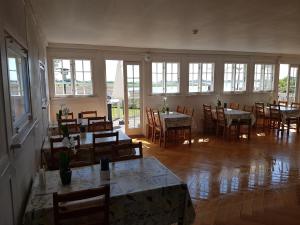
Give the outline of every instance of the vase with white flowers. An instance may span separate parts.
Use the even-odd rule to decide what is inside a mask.
[[[161,110],[163,113],[167,112],[165,113],[169,113],[169,108],[167,102],[167,98],[165,95],[163,98],[163,105]]]
[[[75,147],[75,141],[74,137],[70,137],[69,134],[68,128],[66,126],[62,125],[61,130],[63,131],[63,135],[64,137],[62,141],[63,146],[68,149],[65,151],[60,152],[59,159],[59,168],[61,181],[63,185],[67,185],[71,183],[72,171],[70,168],[70,156],[73,152],[74,156],[77,152],[76,148]]]

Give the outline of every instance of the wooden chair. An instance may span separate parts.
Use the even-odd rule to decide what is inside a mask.
[[[162,125],[160,117],[160,114],[158,110],[152,110],[152,116],[153,114],[155,128],[154,129],[154,135],[153,133],[154,137],[153,141],[155,144],[156,138],[157,136],[159,139],[159,141],[160,147],[163,141],[164,134]]]
[[[243,110],[244,111],[252,113],[254,112],[254,106],[248,105],[244,105]]]
[[[292,102],[291,104],[291,108],[295,108],[300,109],[300,103]]]
[[[238,122],[238,136],[243,135],[247,135],[247,139],[249,140],[251,136],[251,131],[252,125],[250,117],[249,119],[240,119]]]
[[[255,111],[256,123],[255,125],[257,129],[260,125],[262,128],[264,132],[265,130],[265,128],[268,123],[269,118],[266,116],[265,112],[265,108],[264,103],[256,102],[255,105]]]
[[[146,112],[147,122],[146,127],[147,125],[146,129],[147,135],[146,135],[148,139],[150,139],[150,137],[153,142],[154,136],[154,129],[155,127],[153,117],[152,109],[148,107],[146,107]]]
[[[93,158],[95,163],[97,163],[99,162],[101,157],[103,156],[107,156],[108,158],[112,159],[112,154],[113,154],[112,150],[112,146],[114,145],[118,145],[119,143],[119,133],[117,130],[117,132],[97,133],[93,133]],[[97,142],[98,138],[99,139],[105,140],[103,141]]]
[[[288,102],[286,101],[278,101],[278,105],[280,106],[287,107],[288,106]]]
[[[112,131],[113,129],[113,123],[110,121],[101,121],[99,122],[95,122],[91,124],[88,126],[88,130],[89,132],[106,131]]]
[[[98,188],[71,192],[70,193],[58,194],[57,192],[53,193],[53,201],[54,223],[55,225],[72,224],[72,225],[81,224],[86,224],[86,221],[88,221],[90,225],[109,225],[109,212],[110,190],[110,186],[106,185]]]
[[[106,130],[106,116],[99,116],[97,117],[89,117],[88,120],[88,131],[90,132]]]
[[[77,123],[77,119],[61,119],[59,120],[58,121],[59,132],[61,135],[61,128],[60,130],[61,125],[65,125],[68,129],[70,134],[80,133],[79,132],[79,127]]]
[[[185,110],[185,107],[180,106],[178,105],[176,109],[176,112],[184,114]]]
[[[277,137],[279,134],[280,131],[282,136],[283,136],[284,128],[284,123],[283,125],[280,109],[280,105],[272,104],[268,107],[270,107],[270,121],[269,125],[270,129],[274,129],[277,130]]]
[[[238,128],[239,130],[239,125],[238,123],[234,121],[228,126],[223,107],[216,107],[217,120],[217,124],[216,133],[218,136],[220,128],[224,129],[223,130],[223,137],[226,137],[228,133],[230,137],[232,133],[232,128],[234,128],[234,131],[237,138],[239,135]]]
[[[240,104],[236,103],[231,102],[230,104],[229,102],[229,107],[230,109],[239,110],[239,105]]]
[[[59,154],[62,152],[64,152],[68,154],[71,159],[73,159],[73,151],[64,146],[63,145],[62,140],[63,142],[64,137],[53,137],[51,138],[50,139],[50,155],[45,155],[45,156],[47,167],[50,170],[55,170],[59,168]],[[74,136],[74,141],[76,142],[75,146],[76,150],[80,149],[80,136],[78,135],[76,136]],[[43,152],[43,154],[47,154],[48,153]]]
[[[296,129],[297,133],[299,133],[300,127],[300,117],[290,117],[286,119],[287,121],[286,120],[287,124],[287,134],[289,137],[289,131],[291,127],[292,124],[296,125]],[[291,108],[299,109],[300,111],[300,103],[293,102],[291,105]]]
[[[187,106],[184,110],[184,114],[188,115],[192,117],[193,117],[194,113],[194,109],[192,108],[188,108]]]
[[[203,122],[203,127],[204,133],[208,131],[216,129],[215,128],[215,121],[213,117],[211,106],[212,105],[203,104],[203,113],[204,117]]]
[[[74,114],[75,113],[71,112],[66,115],[62,116],[63,119],[74,119]]]
[[[97,117],[97,111],[84,111],[80,113],[80,118],[86,118],[93,117]]]
[[[121,144],[117,145],[113,147],[113,157],[112,161],[114,162],[119,161],[129,160],[134,159],[143,158],[143,153],[142,142],[138,142],[140,143]]]

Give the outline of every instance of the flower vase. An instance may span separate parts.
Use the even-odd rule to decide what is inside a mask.
[[[62,185],[69,185],[71,183],[72,171],[73,170],[67,169],[68,170],[64,169],[60,169],[60,176]]]

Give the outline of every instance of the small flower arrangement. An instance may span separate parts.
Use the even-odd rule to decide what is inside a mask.
[[[162,110],[160,111],[164,112],[162,113],[169,112],[169,108],[167,102],[167,98],[165,95],[163,98],[163,103]]]

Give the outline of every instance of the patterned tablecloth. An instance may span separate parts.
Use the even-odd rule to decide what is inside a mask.
[[[61,185],[58,171],[46,171],[46,183],[41,183],[38,176],[35,178],[29,200],[25,211],[24,222],[25,225],[53,225],[53,210],[52,193],[57,192],[62,193],[98,187],[105,184],[110,184],[110,224],[117,225],[154,225],[158,224],[163,225],[169,225],[178,221],[185,225],[192,224],[195,217],[195,213],[188,190],[187,185],[156,159],[153,157],[119,162],[110,164],[110,181],[101,179],[100,174],[100,167],[97,165],[73,169],[72,180],[71,184],[66,186]]]
[[[286,119],[288,118],[295,117],[300,117],[300,110],[299,108],[295,108],[280,106],[280,110],[282,118],[282,122],[285,123],[286,123]],[[266,115],[269,116],[270,114],[270,108],[268,107],[266,107],[265,110]]]
[[[229,126],[231,125],[233,120],[250,119],[251,119],[251,123],[253,126],[256,120],[254,114],[249,112],[238,110],[231,109],[227,108],[224,108],[224,113],[227,121],[227,125]],[[216,114],[216,110],[213,110],[213,115],[216,119],[217,118]]]
[[[192,126],[192,118],[191,116],[175,112],[170,112],[168,113],[162,113],[160,114],[162,125],[164,129],[165,130],[169,128],[173,128],[187,126],[185,127]]]

